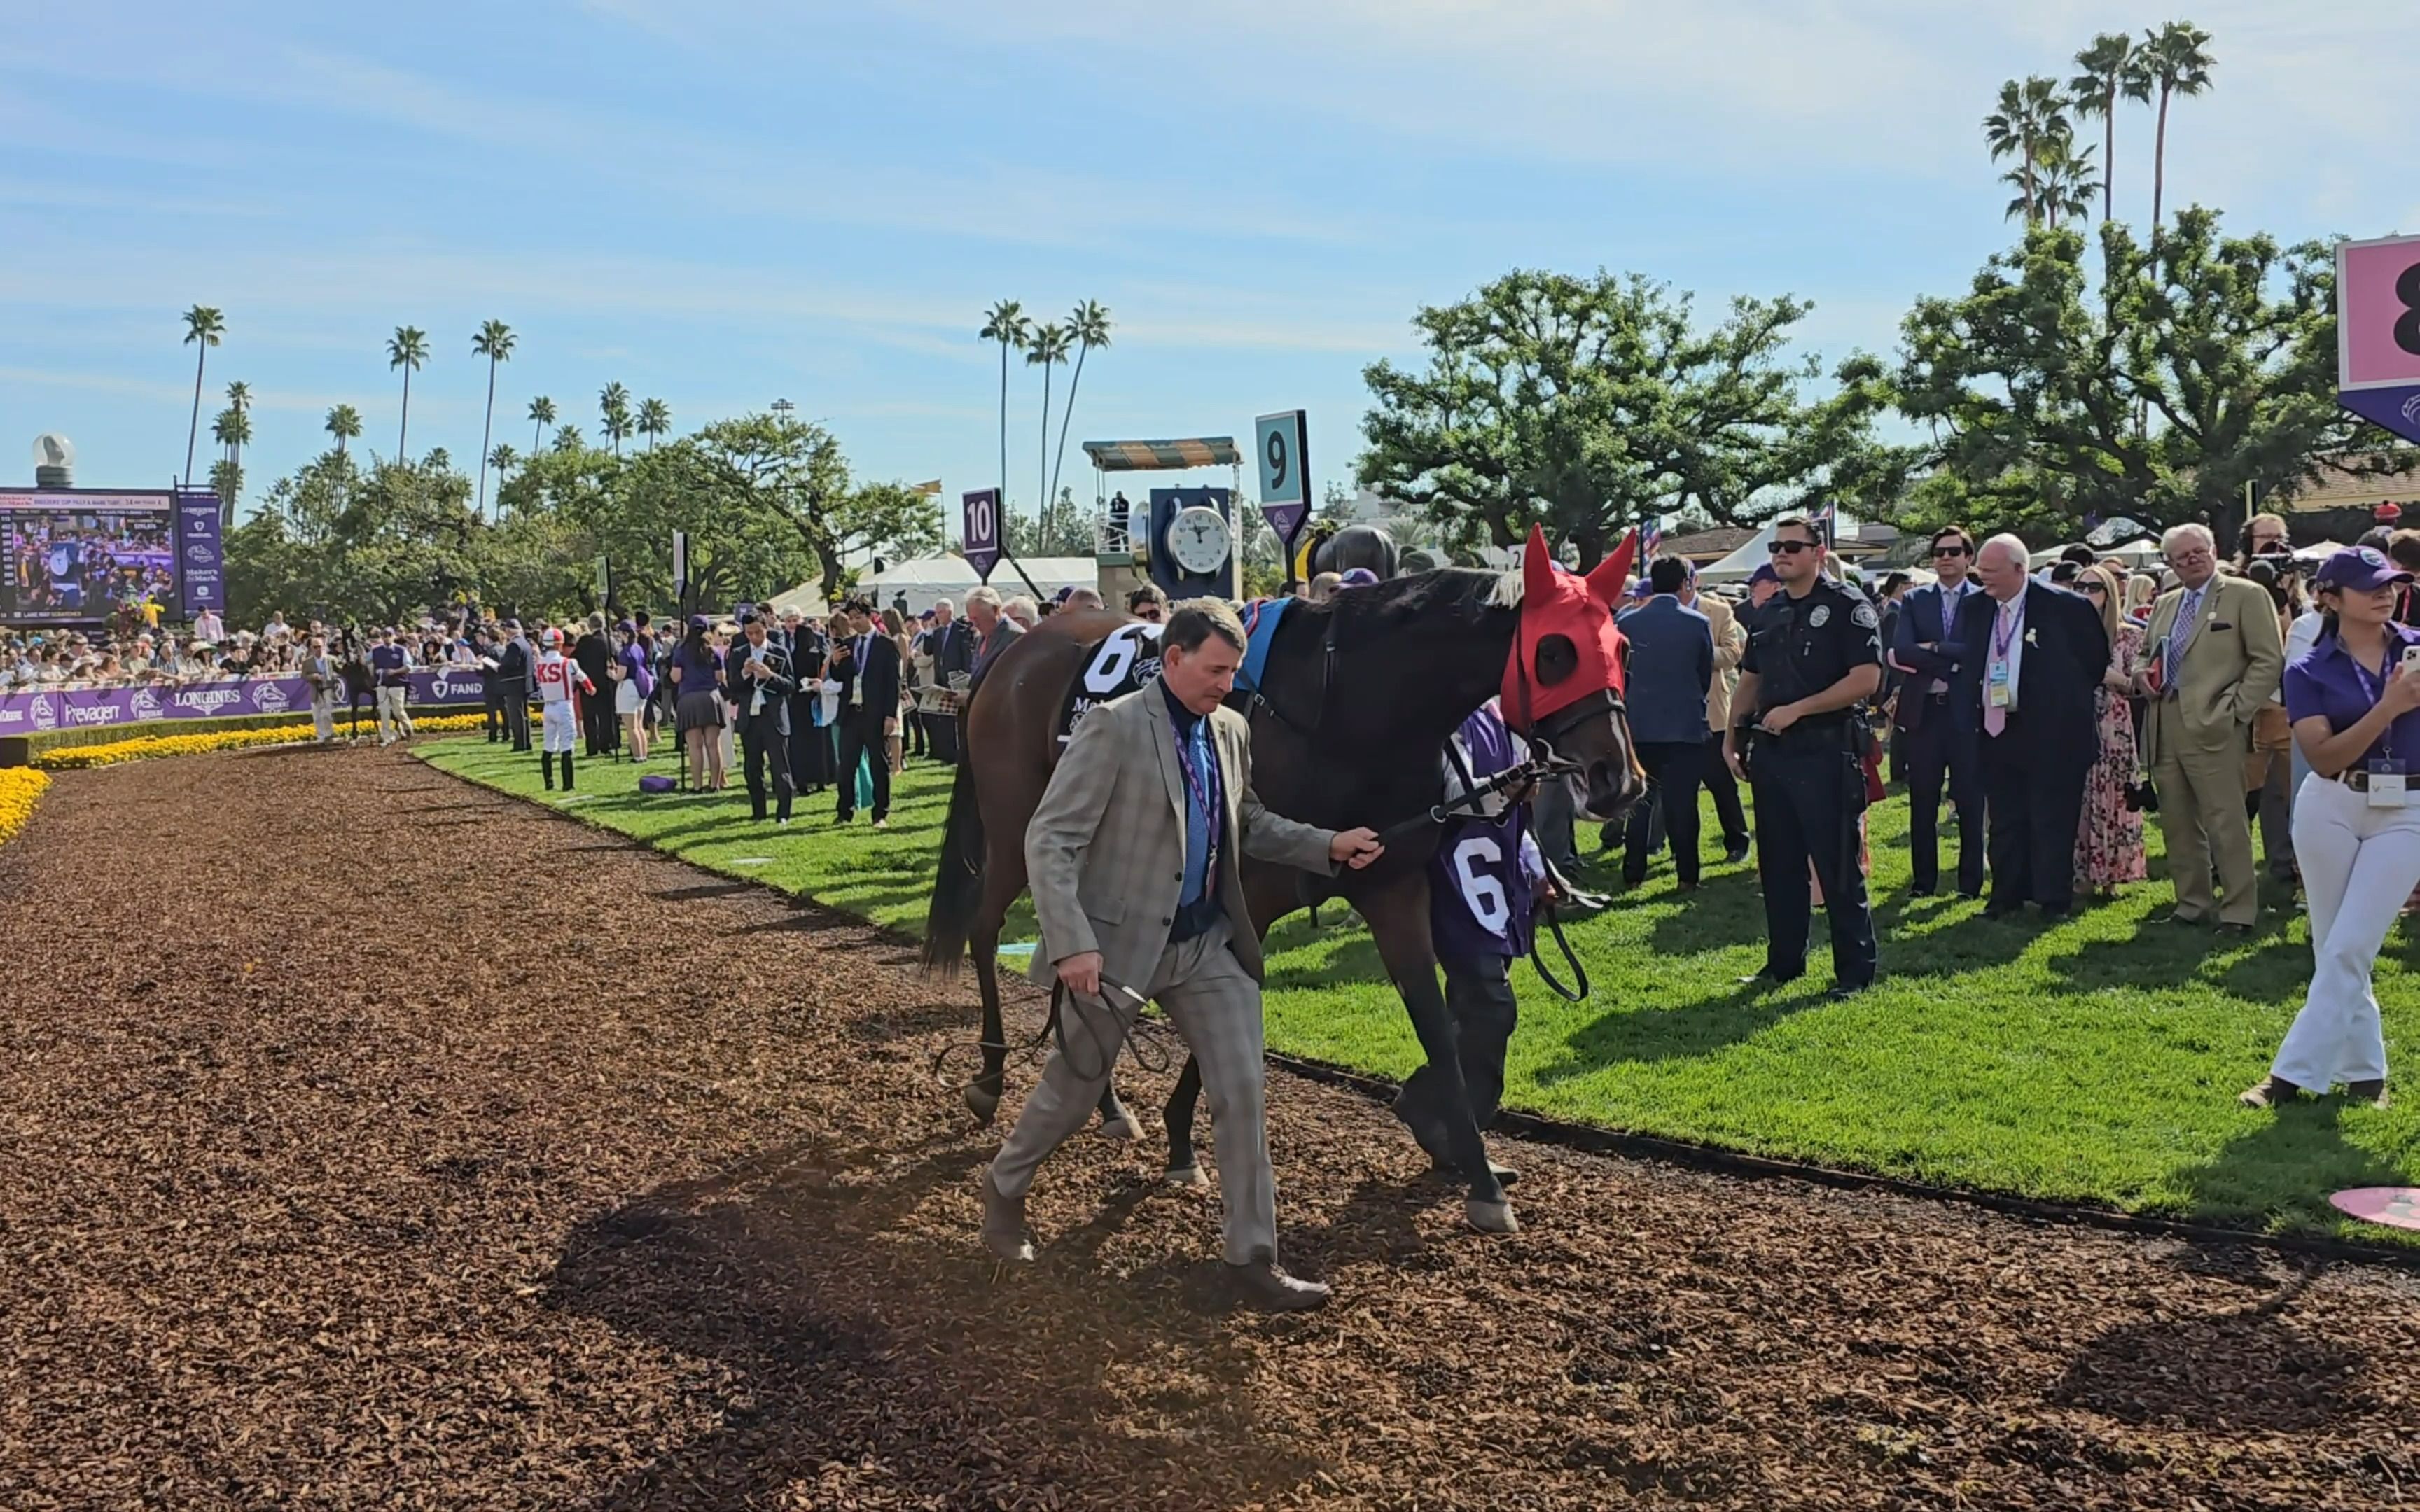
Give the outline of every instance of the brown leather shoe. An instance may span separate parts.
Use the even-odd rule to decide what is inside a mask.
[[[2348,1094],[2354,1100],[2366,1103],[2377,1108],[2385,1109],[2391,1104],[2384,1079],[2366,1079],[2347,1084]]]
[[[999,1192],[987,1168],[982,1180],[983,1202],[982,1239],[986,1248],[999,1259],[1014,1264],[1032,1263],[1036,1257],[1026,1233],[1024,1196],[1011,1197]]]
[[[2241,1094],[2238,1101],[2245,1106],[2257,1109],[2281,1107],[2294,1101],[2302,1089],[2298,1085],[2272,1074]]]
[[[1267,1312],[1295,1312],[1314,1310],[1328,1303],[1333,1289],[1326,1283],[1293,1276],[1270,1259],[1257,1259],[1240,1265],[1231,1263],[1226,1267],[1233,1287],[1243,1304],[1256,1310]]]

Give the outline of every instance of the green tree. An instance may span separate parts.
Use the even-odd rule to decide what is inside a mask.
[[[2115,116],[2120,97],[2147,102],[2151,84],[2128,33],[2098,34],[2088,47],[2074,55],[2078,70],[2067,85],[2076,116],[2086,119],[2098,117],[2103,121],[2104,134],[2101,159],[2104,221],[2114,216]]]
[[[1108,309],[1096,301],[1088,300],[1076,306],[1065,328],[1078,346],[1045,500],[1055,501],[1061,497],[1060,478],[1074,407],[1089,350],[1110,346],[1111,324]]]
[[[474,510],[485,514],[485,479],[492,435],[492,420],[497,366],[503,362],[508,360],[517,343],[517,336],[504,321],[492,318],[484,322],[473,340],[473,355],[487,359],[489,367],[481,453],[482,462],[474,501]]]
[[[672,429],[672,418],[668,404],[658,398],[649,398],[641,403],[637,410],[636,427],[639,433],[647,438],[648,450],[653,451],[659,439]]]
[[[1534,522],[1592,567],[1634,522],[1691,508],[1732,523],[1766,517],[1821,493],[1853,506],[1889,489],[1902,458],[1871,441],[1870,420],[1889,397],[1879,363],[1855,355],[1838,367],[1832,394],[1812,400],[1802,392],[1821,376],[1816,358],[1789,359],[1792,332],[1811,307],[1794,299],[1733,299],[1727,319],[1708,331],[1694,327],[1689,298],[1643,278],[1515,270],[1459,304],[1421,309],[1414,321],[1432,355],[1424,371],[1380,362],[1364,370],[1374,404],[1366,416],[1358,480],[1422,511],[1454,549],[1517,546]]]
[[[1002,300],[986,313],[985,325],[979,330],[979,339],[998,341],[1001,348],[1000,464],[1001,512],[1006,517],[1008,355],[1012,347],[1022,351],[1032,336],[1032,322],[1023,315],[1018,301]]]
[[[507,442],[498,442],[486,458],[486,466],[497,474],[499,485],[499,518],[503,510],[502,491],[505,483],[520,460],[519,452]]]
[[[545,427],[553,424],[557,417],[556,408],[551,399],[542,395],[533,398],[528,409],[527,417],[534,423],[533,455],[544,449]]]
[[[401,369],[403,373],[402,403],[396,459],[399,464],[408,455],[406,440],[408,433],[409,392],[411,375],[422,365],[428,354],[426,332],[409,326],[397,328],[388,345],[391,370]]]
[[[2056,137],[2046,140],[2036,154],[2037,175],[2034,190],[2045,226],[2055,229],[2063,217],[2071,221],[2088,216],[2091,196],[2101,187],[2093,176],[2092,147],[2075,147],[2071,138]]]
[[[632,415],[629,395],[624,385],[617,381],[609,383],[599,395],[601,427],[608,438],[616,457],[620,455],[621,443],[632,431]]]
[[[1051,503],[1032,519],[1014,516],[1003,519],[1003,543],[1014,558],[1094,555],[1094,532],[1090,515],[1077,503],[1072,490],[1063,489]]]
[[[2012,175],[2021,191],[2019,203],[2028,224],[2040,217],[2036,173],[2044,144],[2071,135],[2071,124],[2067,114],[2067,102],[2055,80],[2035,74],[2023,81],[2010,80],[2004,83],[1995,110],[1983,118],[1983,131],[1992,161],[2013,156],[2017,163]]]
[[[2164,147],[2171,98],[2199,96],[2209,88],[2215,59],[2210,52],[2211,35],[2188,22],[2177,21],[2147,33],[2141,54],[2143,69],[2158,95],[2154,169],[2154,192],[2151,239],[2155,246],[2160,239],[2164,183]]]
[[[2357,421],[2335,407],[2332,250],[2317,241],[2286,248],[2265,235],[2222,238],[2215,211],[2186,209],[2170,233],[2146,251],[2118,222],[2103,222],[2097,260],[2075,229],[2041,230],[1987,263],[1962,298],[1921,300],[1902,323],[1902,356],[1896,377],[1900,409],[1932,437],[1905,524],[1956,523],[2071,539],[2085,519],[2124,515],[2152,525],[2227,520],[2249,482],[2260,497],[2288,501],[2310,483],[2317,459],[2327,455],[2360,471],[2397,470],[2410,455],[2369,446]]]
[[[555,433],[552,442],[553,449],[559,452],[578,452],[587,449],[583,435],[576,425],[566,424],[559,427]]]
[[[339,404],[327,410],[324,427],[334,440],[337,455],[346,455],[349,440],[360,438],[364,430],[360,412],[350,404]]]
[[[224,456],[212,464],[209,474],[209,487],[220,499],[223,528],[232,524],[241,486],[242,477],[241,466],[230,457]]]
[[[189,432],[188,453],[182,476],[190,483],[198,431],[198,413],[208,348],[220,346],[226,328],[221,310],[197,304],[188,309],[183,317],[187,328],[183,344],[197,346],[196,374]]]

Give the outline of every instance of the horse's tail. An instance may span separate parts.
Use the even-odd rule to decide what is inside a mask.
[[[965,953],[969,932],[982,902],[985,841],[970,751],[959,750],[932,899],[927,915],[922,960],[926,973],[933,975],[953,975]]]

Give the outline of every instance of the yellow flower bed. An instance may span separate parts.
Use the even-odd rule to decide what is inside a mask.
[[[115,742],[46,750],[32,759],[31,766],[47,770],[90,769],[141,760],[300,743],[313,739],[314,728],[308,723],[186,734],[146,735]],[[415,733],[447,733],[480,729],[484,721],[483,712],[414,718]]]
[[[30,818],[37,799],[49,784],[49,779],[44,772],[28,767],[0,769],[0,842],[5,842],[22,830]]]

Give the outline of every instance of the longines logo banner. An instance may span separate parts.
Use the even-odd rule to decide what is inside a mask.
[[[225,602],[220,500],[214,491],[181,489],[177,492],[177,528],[178,572],[183,617],[190,620],[206,609],[224,610]]]

